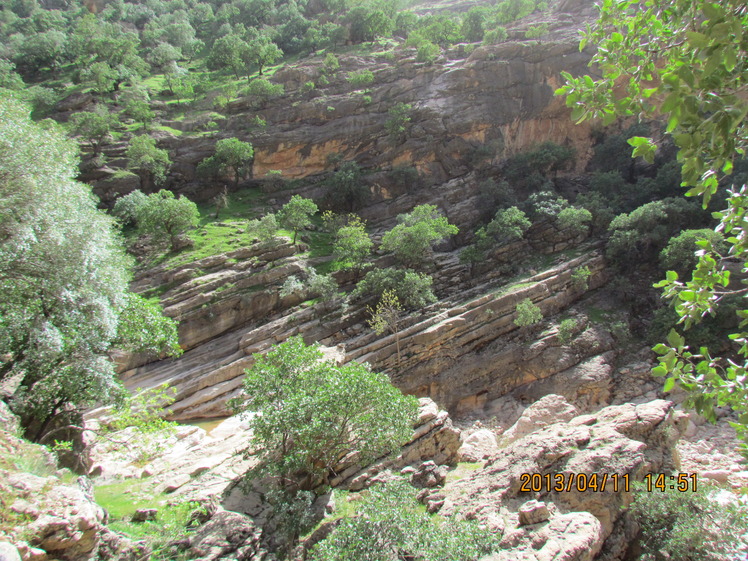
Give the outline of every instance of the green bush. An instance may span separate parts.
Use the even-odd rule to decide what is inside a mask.
[[[676,271],[679,275],[683,276],[694,269],[698,260],[696,250],[714,251],[720,254],[726,250],[724,236],[720,233],[710,229],[697,229],[695,230],[686,230],[671,238],[666,247],[660,252],[660,262],[664,269]]]
[[[499,26],[495,28],[487,31],[486,31],[483,38],[483,45],[495,45],[505,41],[508,37],[508,33],[505,27]]]
[[[642,550],[642,561],[676,560],[681,561],[719,561],[739,558],[739,553],[744,546],[745,534],[748,530],[748,508],[731,503],[727,506],[717,503],[708,496],[717,489],[701,486],[697,492],[690,491],[682,492],[670,489],[668,484],[663,492],[657,489],[648,492],[642,483],[634,486],[634,501],[628,511],[639,524],[641,532],[638,540]]]
[[[568,318],[561,321],[558,328],[558,338],[560,342],[564,345],[568,344],[572,339],[578,327],[578,321],[572,318]]]
[[[415,490],[404,481],[394,481],[371,489],[367,498],[358,511],[357,516],[345,519],[328,538],[316,545],[312,552],[312,561],[391,561],[395,559],[421,559],[431,561],[475,561],[497,549],[500,537],[482,528],[474,521],[452,519],[444,521],[425,513],[422,506],[415,500]]]
[[[390,138],[394,142],[398,142],[402,140],[407,130],[408,125],[411,120],[411,114],[412,108],[411,104],[399,103],[387,110],[389,117],[385,123],[385,128]]]
[[[382,239],[381,249],[387,252],[393,252],[396,258],[403,264],[415,265],[423,265],[429,258],[432,243],[438,242],[458,233],[458,228],[448,222],[435,205],[419,205],[409,213],[398,216],[398,224],[391,230],[385,233]]]
[[[358,284],[351,295],[354,300],[369,297],[377,300],[381,299],[383,293],[387,290],[392,290],[400,303],[404,306],[411,309],[418,309],[436,301],[436,297],[432,290],[433,279],[428,275],[423,274],[407,269],[384,268],[371,270],[366,275]]]
[[[569,231],[574,236],[578,236],[582,234],[586,234],[589,230],[589,225],[592,221],[592,213],[584,208],[568,207],[561,210],[556,217],[556,224],[560,229]]]
[[[667,240],[685,224],[697,225],[704,222],[708,215],[702,213],[698,205],[680,198],[670,198],[644,204],[630,213],[617,216],[609,226],[610,237],[605,256],[618,267],[623,268],[653,261],[666,244]]]
[[[543,316],[541,309],[528,298],[526,298],[517,304],[515,309],[517,316],[513,323],[519,327],[525,327],[537,324],[542,320]]]
[[[556,219],[563,210],[569,206],[568,200],[554,192],[547,190],[532,194],[525,202],[525,206],[532,217],[537,220],[548,219]]]
[[[362,71],[350,72],[347,75],[347,79],[348,83],[357,88],[362,88],[368,86],[374,82],[374,75],[371,71],[367,70],[360,70]]]
[[[577,268],[572,272],[571,279],[572,286],[576,289],[586,291],[589,287],[589,277],[591,276],[591,272],[587,266]]]
[[[440,53],[440,49],[438,45],[435,44],[428,41],[424,41],[423,43],[418,46],[416,57],[416,61],[431,64],[434,62]]]
[[[536,26],[529,26],[525,32],[525,37],[528,39],[536,39],[548,33],[548,24],[540,24]]]

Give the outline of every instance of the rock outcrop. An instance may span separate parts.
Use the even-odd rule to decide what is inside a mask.
[[[602,257],[594,250],[526,278],[523,282],[501,288],[479,287],[447,299],[402,322],[399,359],[394,335],[379,337],[364,327],[363,309],[356,308],[346,314],[321,311],[314,308],[288,310],[297,300],[281,300],[276,291],[282,277],[301,270],[290,249],[284,246],[278,249],[279,262],[257,248],[240,250],[139,280],[138,289],[144,289],[165,281],[173,286],[163,295],[167,314],[184,319],[179,334],[188,350],[182,357],[131,368],[122,374],[129,388],[152,387],[166,382],[177,388],[177,401],[170,407],[174,420],[227,415],[225,402],[239,390],[244,369],[252,365],[251,355],[296,334],[340,350],[341,360],[368,361],[374,368],[391,373],[393,382],[406,392],[434,399],[454,413],[476,410],[519,387],[541,382],[560,372],[568,371],[563,385],[566,397],[593,396],[584,381],[591,378],[570,370],[588,358],[609,350],[614,342],[591,328],[577,338],[573,347],[559,345],[552,332],[528,347],[514,322],[516,303],[528,297],[548,316],[558,312],[586,294],[571,281],[574,270],[586,266],[590,271],[589,290],[602,285],[607,278]],[[264,285],[264,290],[251,290]]]
[[[650,473],[668,472],[678,467],[672,448],[687,424],[686,416],[673,410],[672,402],[659,400],[638,405],[629,404],[607,407],[594,414],[578,416],[568,421],[555,423],[520,438],[491,458],[482,469],[463,479],[448,483],[443,489],[423,493],[423,501],[429,510],[448,517],[456,514],[478,520],[503,534],[502,544],[508,551],[492,556],[491,560],[534,560],[539,559],[592,560],[603,547],[613,558],[624,553],[631,537],[621,508],[630,502],[629,485]],[[520,525],[520,510],[531,498],[551,503],[549,521],[530,526]]]

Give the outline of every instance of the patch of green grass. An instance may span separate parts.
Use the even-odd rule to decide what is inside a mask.
[[[146,508],[158,508],[166,503],[168,497],[163,494],[156,494],[146,491],[151,484],[150,477],[139,480],[128,479],[104,485],[96,485],[94,492],[95,499],[98,504],[107,510],[112,520],[122,520],[130,517],[137,509]]]
[[[193,500],[175,504],[169,503],[159,508],[156,520],[139,523],[120,521],[113,522],[108,525],[112,530],[125,534],[135,540],[146,540],[152,551],[150,558],[154,561],[172,561],[187,558],[184,554],[179,554],[170,544],[183,538],[188,532],[191,514],[201,505]]]
[[[176,129],[163,125],[153,125],[151,130],[158,130],[162,131],[167,132],[174,135],[175,136],[180,136],[184,134],[183,131]]]
[[[507,286],[499,287],[495,292],[496,297],[503,296],[510,293],[535,284],[534,282],[517,282]]]
[[[447,474],[446,481],[447,483],[465,478],[483,467],[483,462],[459,462],[456,467],[450,470]]]
[[[585,311],[590,321],[594,323],[609,323],[613,318],[615,314],[612,311],[593,306],[587,306]]]

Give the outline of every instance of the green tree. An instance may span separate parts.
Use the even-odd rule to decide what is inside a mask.
[[[371,198],[371,192],[362,175],[362,171],[359,165],[354,161],[347,161],[340,166],[326,181],[328,187],[327,192],[327,197],[330,203],[336,208],[341,208],[351,212],[363,206]]]
[[[568,207],[560,211],[556,217],[555,222],[560,229],[569,231],[574,236],[578,236],[582,234],[586,234],[589,230],[589,226],[592,221],[592,213],[584,208]]]
[[[267,65],[273,64],[283,57],[283,52],[267,35],[261,34],[256,38],[248,42],[248,46],[246,60],[249,64],[257,64],[259,76],[263,76],[263,68]]]
[[[206,61],[208,68],[212,70],[222,70],[227,68],[234,73],[237,80],[241,72],[245,70],[245,61],[249,48],[248,44],[240,37],[234,34],[231,34],[218,38],[213,45]]]
[[[676,271],[681,276],[688,274],[697,265],[698,259],[697,251],[704,250],[710,253],[719,254],[725,253],[726,243],[722,234],[709,229],[695,229],[693,230],[685,230],[670,239],[660,254],[660,261],[664,269]]]
[[[142,124],[143,130],[147,130],[148,126],[153,120],[155,116],[154,112],[151,109],[147,100],[132,98],[125,103],[124,112],[138,122]]]
[[[236,138],[218,140],[216,144],[215,154],[202,162],[202,166],[223,172],[230,170],[234,178],[234,186],[238,187],[240,178],[245,175],[251,163],[254,154],[254,150],[251,143],[241,141]]]
[[[474,6],[467,13],[462,22],[461,32],[467,41],[472,42],[479,42],[483,40],[485,31],[484,26],[488,13],[488,9],[484,7]]]
[[[97,105],[93,111],[76,113],[72,115],[70,119],[71,127],[71,133],[82,138],[88,142],[93,150],[94,155],[98,154],[102,145],[108,136],[116,122],[114,115],[110,114],[106,106],[101,105]]]
[[[381,298],[375,308],[367,307],[370,318],[367,322],[373,331],[379,335],[383,334],[386,331],[390,331],[391,334],[395,335],[398,366],[400,365],[401,360],[400,337],[399,322],[403,309],[393,289],[386,289],[382,294]]]
[[[383,455],[393,452],[411,437],[418,402],[411,396],[405,396],[390,383],[387,375],[372,372],[367,365],[354,362],[341,365],[322,359],[322,354],[316,345],[307,346],[300,336],[294,336],[267,353],[253,355],[254,365],[246,371],[242,394],[231,402],[232,409],[239,413],[262,413],[249,417],[253,448],[259,448],[260,472],[277,480],[281,487],[311,490],[321,483],[326,483],[344,454],[355,451],[360,455],[357,461],[363,465]]]
[[[333,246],[333,253],[338,260],[342,262],[344,268],[360,268],[371,252],[373,245],[371,238],[366,232],[365,227],[365,223],[357,217],[338,229]]]
[[[263,106],[272,98],[282,95],[284,92],[284,88],[283,84],[274,84],[263,78],[258,78],[251,81],[244,91],[246,95],[254,99],[254,100],[259,107]]]
[[[97,93],[101,95],[106,95],[114,89],[118,75],[117,71],[105,62],[96,62],[81,70],[80,76],[83,81],[92,83]]]
[[[197,225],[199,221],[199,212],[195,203],[183,196],[176,198],[172,192],[163,189],[156,193],[148,195],[145,202],[136,212],[138,231],[142,233],[149,234],[158,239],[168,238],[174,251],[178,245],[179,236]]]
[[[159,186],[165,179],[167,171],[171,164],[167,150],[157,148],[155,139],[147,135],[141,135],[132,139],[126,153],[129,169],[138,170],[146,187],[152,182]]]
[[[516,305],[516,317],[513,323],[519,327],[526,327],[537,324],[542,320],[543,316],[541,309],[528,298],[526,298]]]
[[[531,225],[524,212],[516,207],[511,207],[497,211],[491,222],[477,230],[472,244],[464,249],[460,254],[460,261],[471,265],[471,275],[474,271],[473,268],[475,264],[483,262],[491,250],[522,238]]]
[[[381,300],[383,293],[388,290],[392,291],[402,305],[409,309],[418,309],[436,301],[436,297],[432,291],[433,280],[430,276],[407,269],[384,268],[370,270],[366,275],[357,285],[351,295],[354,300],[369,297],[377,300]]]
[[[177,342],[167,333],[163,346],[155,344],[162,338],[152,331],[149,321],[135,310],[126,322],[121,318],[133,301],[127,294],[129,262],[115,232],[113,220],[97,209],[89,187],[74,180],[77,175],[77,147],[66,139],[58,126],[31,123],[27,108],[7,98],[0,100],[0,289],[3,295],[0,304],[0,380],[20,375],[20,385],[11,401],[12,408],[21,416],[27,435],[38,440],[49,429],[51,422],[66,424],[80,419],[82,409],[100,402],[110,402],[123,394],[107,352],[116,340],[122,347],[136,348],[145,340],[159,348],[173,349]],[[134,332],[142,330],[143,338],[134,337]]]
[[[248,222],[246,231],[251,236],[263,243],[273,240],[279,227],[275,214],[270,213],[265,215],[260,219],[252,220]]]
[[[411,120],[412,105],[403,103],[399,103],[388,110],[389,117],[385,123],[385,128],[392,141],[398,143],[402,141],[404,136],[407,131],[407,127]]]
[[[435,205],[421,205],[416,207],[409,213],[398,216],[399,224],[385,234],[382,239],[382,249],[389,252],[393,252],[399,261],[406,264],[419,265],[426,261],[431,251],[431,244],[458,233],[458,228],[448,223],[448,219],[442,215]]]
[[[135,190],[128,194],[117,198],[111,214],[115,216],[126,226],[136,225],[138,213],[147,200],[147,196],[141,190]]]
[[[575,78],[565,73],[566,84],[556,92],[565,95],[575,121],[597,117],[610,124],[619,116],[663,114],[667,120],[667,130],[677,148],[684,186],[689,187],[688,196],[701,196],[705,206],[729,179],[719,180],[732,172],[734,160],[748,148],[748,129],[744,126],[748,102],[743,94],[748,80],[747,65],[748,36],[743,31],[748,25],[748,16],[743,3],[735,0],[706,1],[654,0],[645,4],[603,2],[599,21],[589,29],[580,46],[592,41],[598,48],[592,62],[603,76],[596,81],[590,76]],[[681,336],[673,329],[667,343],[655,347],[662,359],[654,374],[667,377],[666,388],[672,388],[676,382],[690,392],[689,404],[711,420],[715,419],[714,406],[729,404],[738,415],[737,429],[748,442],[748,364],[747,360],[732,361],[689,350]],[[721,268],[720,259],[706,252],[700,259],[690,281],[682,282],[673,271],[659,285],[672,300],[686,329],[716,309],[721,298],[728,291],[729,273]],[[748,242],[742,234],[747,226],[748,189],[736,186],[727,199],[727,209],[716,215],[720,223],[718,227],[727,237],[731,255],[745,264],[748,253]],[[737,313],[742,320],[740,332],[729,335],[743,357],[748,356],[747,309]],[[635,137],[628,141],[633,147],[633,155],[653,160],[655,148],[651,138]]]
[[[734,504],[723,505],[707,495],[715,489],[701,487],[695,491],[682,492],[666,488],[662,491],[647,491],[642,483],[634,485],[633,502],[629,511],[642,530],[638,540],[642,555],[641,559],[656,561],[675,559],[686,561],[713,561],[740,557],[742,536],[748,531],[748,510],[744,505]]]
[[[281,226],[294,232],[292,243],[295,245],[298,231],[312,225],[311,216],[318,212],[318,206],[310,199],[304,198],[298,195],[294,195],[288,203],[282,207],[278,214],[278,221]]]

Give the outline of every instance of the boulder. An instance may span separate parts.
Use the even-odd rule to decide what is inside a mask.
[[[430,488],[442,486],[446,479],[447,470],[446,466],[438,466],[432,461],[427,461],[422,463],[416,471],[411,475],[410,480],[411,484],[417,488]]]
[[[131,522],[140,522],[151,521],[156,520],[158,510],[154,508],[147,508],[143,509],[137,509],[133,514],[131,518]]]
[[[552,394],[544,397],[527,408],[513,426],[503,433],[502,438],[504,444],[508,444],[526,435],[553,424],[568,421],[578,414],[577,409],[561,396]]]
[[[249,517],[238,513],[219,509],[208,522],[196,530],[189,540],[189,558],[205,561],[216,561],[220,560],[231,561],[245,561],[262,559],[264,554],[260,546],[261,530],[257,528]]]
[[[479,429],[466,437],[458,452],[459,461],[468,462],[476,462],[487,458],[498,452],[498,446],[496,437],[493,431],[486,429]]]
[[[0,542],[0,561],[21,561],[21,557],[18,551],[14,545],[7,542]]]
[[[547,506],[545,502],[535,500],[531,500],[523,504],[518,511],[520,526],[537,524],[546,521],[551,517]]]
[[[516,523],[532,520],[518,511],[541,491],[545,502],[554,504],[558,512],[539,532],[522,527],[505,535],[502,544],[518,550],[493,556],[491,560],[528,559],[592,559],[606,539],[625,548],[629,542],[615,533],[625,531],[625,524],[618,524],[631,499],[629,485],[651,472],[669,472],[678,469],[677,457],[673,453],[675,442],[686,428],[687,416],[674,410],[672,402],[658,400],[640,405],[629,404],[604,408],[596,414],[579,416],[566,422],[556,423],[526,435],[510,444],[477,471],[465,478],[447,483],[442,489],[424,492],[421,498],[428,508],[444,516],[459,515],[501,530],[498,519]],[[564,491],[545,488],[546,474],[552,475],[548,480],[555,484],[557,474],[564,480]],[[543,556],[531,557],[533,549],[548,548]],[[531,474],[539,474],[540,489],[532,483]]]

